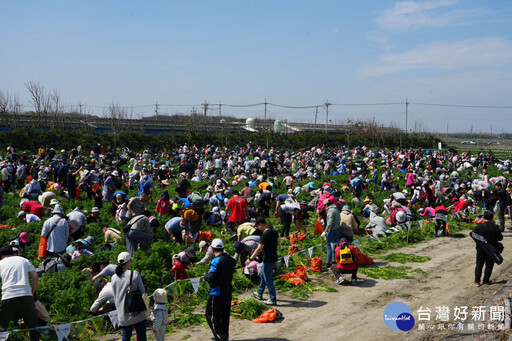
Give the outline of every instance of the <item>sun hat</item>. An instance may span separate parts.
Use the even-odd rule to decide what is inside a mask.
[[[100,212],[100,209],[99,208],[95,206],[95,207],[92,208],[91,213],[93,213]]]
[[[62,208],[59,204],[56,204],[52,211],[52,215],[55,214],[62,214],[60,215],[64,216],[64,212]]]
[[[407,217],[406,218],[406,213],[404,211],[401,211],[397,212],[397,213],[395,217],[398,223],[402,223],[405,222]]]
[[[28,244],[29,240],[28,234],[27,232],[24,232],[20,233],[19,237],[22,242],[26,244],[27,242]]]
[[[199,243],[199,247],[200,251],[203,247],[209,246],[209,244],[205,241],[204,240]]]
[[[164,304],[167,303],[167,292],[165,289],[159,288],[160,289],[156,289],[153,294],[153,297],[156,303]]]
[[[54,198],[50,200],[50,206],[55,205],[56,205],[60,202],[56,199]]]
[[[131,260],[131,257],[129,253],[127,252],[122,252],[118,255],[117,259],[119,264],[124,264]]]
[[[93,245],[95,240],[92,236],[89,236],[84,239],[88,244],[92,246]]]
[[[118,177],[119,176],[119,172],[116,170],[115,170],[110,174],[113,176]]]

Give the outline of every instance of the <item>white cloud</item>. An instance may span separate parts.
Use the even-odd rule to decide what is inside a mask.
[[[421,2],[407,1],[397,2],[393,8],[382,11],[377,18],[378,25],[383,29],[402,31],[424,27],[441,27],[460,24],[467,18],[474,15],[482,15],[482,11],[453,9],[441,13],[439,10],[456,4],[460,1],[454,0],[437,0]]]
[[[367,39],[371,41],[375,42],[379,45],[382,50],[388,51],[394,48],[394,45],[390,44],[384,36],[377,34],[371,34],[373,35],[369,35]]]
[[[364,78],[379,77],[396,73],[403,71],[431,68],[435,69],[450,70],[463,69],[473,67],[496,67],[510,64],[512,60],[512,42],[504,38],[492,37],[471,39],[455,42],[446,42],[448,41],[435,42],[420,46],[412,50],[398,54],[391,54],[379,57],[380,61],[374,64],[365,66],[358,71],[358,76]]]

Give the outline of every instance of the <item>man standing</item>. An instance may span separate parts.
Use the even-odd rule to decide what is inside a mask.
[[[501,233],[502,232],[504,232],[505,226],[505,217],[504,217],[506,209],[507,203],[507,193],[503,186],[501,182],[497,182],[495,186],[496,186],[496,192],[497,198],[498,200],[496,204],[497,210],[496,212],[498,215],[500,226]]]
[[[229,215],[228,221],[226,229],[232,236],[232,237],[236,237],[235,229],[242,223],[243,223],[248,219],[249,215],[248,207],[247,203],[245,199],[241,197],[238,190],[233,190],[233,196],[228,202],[226,206],[226,214]]]
[[[212,247],[215,258],[211,261],[208,273],[204,275],[204,280],[210,283],[209,296],[206,307],[205,316],[214,336],[213,340],[222,341],[229,339],[229,327],[230,311],[232,295],[232,282],[235,269],[236,261],[226,253],[224,253],[224,246],[222,240],[215,238],[212,242]]]
[[[48,219],[44,222],[42,231],[41,235],[47,238],[47,243],[48,257],[57,256],[57,253],[63,253],[66,251],[67,243],[69,236],[69,226],[68,222],[65,218],[64,212],[59,204],[56,204],[52,212],[52,217]]]
[[[493,222],[493,217],[494,213],[491,211],[487,211],[481,216],[479,216],[481,222],[477,225],[470,235],[476,241],[476,256],[475,279],[473,285],[477,286],[481,285],[480,281],[484,262],[486,266],[483,279],[483,284],[492,284],[490,277],[492,273],[493,267],[496,260],[491,257],[494,253],[496,256],[496,252],[500,252],[501,248],[499,241],[503,240],[503,237],[499,227]]]
[[[0,331],[7,330],[9,322],[15,318],[23,318],[26,328],[34,328],[38,326],[36,311],[33,296],[36,290],[38,283],[38,278],[34,266],[26,259],[22,257],[13,255],[11,246],[5,246],[0,249],[0,278],[2,282],[2,295],[0,303]],[[39,334],[35,329],[31,329],[30,334],[30,340],[39,340]],[[33,282],[29,283],[29,276]]]
[[[340,213],[335,204],[329,199],[325,199],[323,203],[326,208],[326,220],[322,234],[322,236],[326,238],[327,258],[326,268],[330,268],[335,259],[334,254],[335,248],[341,235],[341,218]]]
[[[260,285],[257,291],[251,291],[254,297],[261,300],[265,287],[268,287],[269,295],[270,298],[262,303],[270,305],[277,305],[276,290],[273,281],[272,272],[278,260],[277,252],[277,248],[280,244],[278,232],[266,224],[265,218],[261,217],[256,218],[255,227],[259,229],[262,233],[259,245],[246,262],[245,266],[248,265],[263,251],[263,264],[260,274],[261,278]]]

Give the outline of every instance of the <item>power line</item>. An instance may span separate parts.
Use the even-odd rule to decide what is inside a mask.
[[[429,106],[450,107],[471,108],[493,109],[512,109],[512,106],[501,106],[481,105],[471,105],[451,104],[447,104],[427,103],[411,102],[408,104],[420,105]]]

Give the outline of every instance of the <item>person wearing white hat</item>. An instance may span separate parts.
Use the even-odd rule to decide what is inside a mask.
[[[18,214],[18,218],[21,220],[26,222],[27,223],[34,222],[38,222],[42,220],[37,216],[33,214],[27,213],[23,211],[20,211]]]
[[[65,218],[64,212],[59,204],[56,204],[52,212],[52,217],[48,219],[44,222],[42,230],[40,235],[47,238],[47,243],[48,257],[52,257],[57,255],[57,253],[64,253],[66,249],[68,238],[69,240],[69,226],[68,222]]]
[[[232,285],[233,275],[235,271],[236,261],[226,253],[224,251],[224,245],[221,239],[215,239],[211,242],[215,258],[211,261],[209,271],[203,278],[210,284],[209,291],[209,296],[206,307],[205,316],[212,332],[215,340],[220,341],[229,340],[229,324],[232,293]]]
[[[156,341],[165,341],[165,327],[167,323],[168,318],[168,314],[166,305],[167,301],[167,290],[160,288],[154,291],[153,297],[155,304],[151,313],[150,319],[153,323],[153,335]]]
[[[39,201],[43,207],[47,208],[51,205],[52,199],[57,199],[57,197],[55,193],[51,191],[47,191],[38,197],[38,199]],[[55,202],[58,203],[58,202],[59,201]]]
[[[123,331],[123,340],[130,340],[131,338],[133,327],[135,330],[139,341],[146,341],[146,325],[145,321],[147,316],[145,310],[138,313],[129,313],[124,309],[128,290],[139,290],[143,295],[146,291],[141,275],[135,270],[129,270],[131,263],[131,255],[127,252],[121,252],[118,256],[118,262],[115,273],[112,277],[112,288],[114,295],[115,306],[121,309],[117,309],[118,315],[118,319]]]

